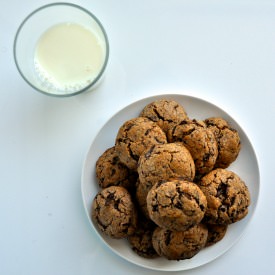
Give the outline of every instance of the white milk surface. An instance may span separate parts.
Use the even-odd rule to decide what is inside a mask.
[[[51,89],[61,92],[68,93],[80,90],[84,88],[92,82],[98,75],[103,66],[105,54],[103,43],[95,33],[81,25],[73,23],[61,23],[50,28],[44,33],[42,35],[38,41],[36,47],[34,59],[35,70],[43,84]]]

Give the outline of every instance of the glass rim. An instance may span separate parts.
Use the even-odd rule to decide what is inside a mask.
[[[110,50],[108,37],[106,32],[102,24],[98,18],[91,12],[83,7],[73,3],[65,2],[56,2],[54,3],[50,3],[39,7],[26,16],[19,26],[16,32],[13,45],[13,55],[16,67],[23,79],[33,88],[37,91],[50,96],[57,97],[68,97],[76,95],[84,92],[88,90],[94,86],[99,80],[102,76],[106,68],[109,58],[109,50]],[[89,15],[93,19],[94,19],[96,23],[99,27],[102,32],[104,38],[105,46],[105,55],[104,62],[101,69],[99,73],[93,81],[83,88],[77,91],[73,92],[57,94],[58,93],[51,93],[38,88],[28,80],[21,69],[17,59],[17,43],[19,35],[26,22],[34,15],[40,11],[54,6],[69,6],[80,10]]]

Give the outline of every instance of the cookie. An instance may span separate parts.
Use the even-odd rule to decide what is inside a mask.
[[[180,104],[173,100],[165,99],[161,99],[150,103],[150,104],[146,105],[140,114],[140,116],[146,117],[155,122],[160,126],[165,133],[167,132],[169,127],[173,124],[176,124],[183,120],[187,118],[187,115],[185,110]]]
[[[173,231],[166,229],[158,227],[155,230],[152,238],[153,246],[156,251],[159,255],[164,257],[170,260],[180,260],[189,259],[196,255],[203,247],[204,249],[207,239],[208,231],[206,226],[199,224],[185,231]]]
[[[211,130],[207,128],[205,123],[203,121],[192,119],[194,120],[183,120],[178,124],[168,129],[167,137],[169,142],[182,142],[190,152],[194,160],[195,165],[197,173],[202,175],[207,173],[213,169],[215,165],[218,154],[218,148],[216,139],[214,134]]]
[[[168,143],[166,144],[156,145],[143,152],[143,153],[140,157],[137,170],[141,184],[145,184],[149,187],[152,187],[157,182],[179,177],[185,178],[191,181],[194,179],[195,173],[195,167],[194,162],[190,153],[181,143]]]
[[[101,188],[105,188],[111,186],[120,186],[124,187],[129,190],[134,189],[137,177],[137,174],[129,169],[123,164],[121,163],[115,150],[115,147],[111,147],[106,150],[98,159],[96,163],[96,175],[98,183]]]
[[[239,153],[241,148],[241,144],[240,137],[237,131],[230,126],[227,121],[222,118],[218,117],[212,117],[210,118],[204,119],[208,129],[210,129],[214,134],[216,138],[218,146],[218,156],[215,164],[215,168],[227,168],[231,163],[235,161]]]
[[[153,246],[152,242],[152,238],[153,232],[156,227],[156,225],[150,220],[141,215],[139,215],[138,223],[137,228],[133,234],[127,238],[133,251],[137,253],[140,256],[146,258],[155,258],[159,256],[156,252]]]
[[[92,204],[92,217],[95,222],[100,230],[105,234],[113,238],[123,238],[133,234],[136,228],[137,222],[137,212],[134,204],[131,198],[130,194],[125,188],[118,186],[110,186],[100,191],[95,197]]]
[[[140,156],[144,150],[155,144],[162,144],[167,143],[166,135],[158,125],[152,121],[147,118],[143,117],[139,117],[128,120],[120,127],[116,137],[115,148],[121,162],[126,165],[130,169],[135,170]]]
[[[208,234],[207,241],[205,246],[210,246],[222,240],[226,233],[228,226],[228,225],[210,224],[206,224],[208,230]]]
[[[205,195],[207,200],[207,207],[204,220],[208,223],[215,224],[230,224],[238,221],[242,219],[246,216],[248,212],[248,208],[250,204],[250,194],[248,189],[243,180],[235,173],[231,171],[222,168],[218,168],[205,175],[197,184]]]
[[[141,184],[139,178],[136,183],[136,190],[135,195],[138,206],[140,210],[143,214],[145,217],[150,218],[147,206],[147,195],[150,190],[152,186],[150,185],[145,184]]]
[[[200,223],[204,216],[207,205],[206,199],[203,193],[196,184],[185,180],[172,180],[161,183],[161,182],[154,185],[148,193],[147,198],[147,206],[150,218],[159,226],[166,229],[177,231],[183,231]]]

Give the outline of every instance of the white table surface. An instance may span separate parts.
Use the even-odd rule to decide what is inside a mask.
[[[203,98],[216,104],[232,115],[244,129],[252,142],[258,158],[261,176],[260,195],[257,208],[252,220],[240,241],[221,257],[201,267],[185,272],[177,272],[173,274],[275,274],[275,216],[274,199],[275,187],[274,176],[275,132],[273,126],[275,115],[275,1],[221,1],[141,0],[137,1],[115,0],[73,1],[93,12],[102,22],[108,34],[110,42],[110,58],[104,81],[95,91],[68,98],[56,98],[43,95],[30,88],[20,76],[15,67],[12,50],[15,33],[20,23],[33,9],[49,2],[40,0],[10,0],[2,3],[0,11],[0,79],[2,88],[0,94],[0,139],[1,143],[0,164],[1,169],[0,198],[0,275],[39,275],[142,274],[159,274],[159,272],[145,269],[129,263],[108,250],[91,228],[84,211],[80,190],[82,165],[87,151],[97,132],[110,116],[126,105],[146,96],[164,93],[180,93]]]

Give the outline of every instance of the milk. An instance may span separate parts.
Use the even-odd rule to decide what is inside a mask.
[[[60,93],[70,93],[78,91],[84,88],[94,81],[99,74],[104,65],[105,55],[105,47],[104,43],[95,32],[81,25],[74,23],[63,23],[53,26],[43,33],[37,43],[34,58],[34,66],[39,79],[45,87]]]

